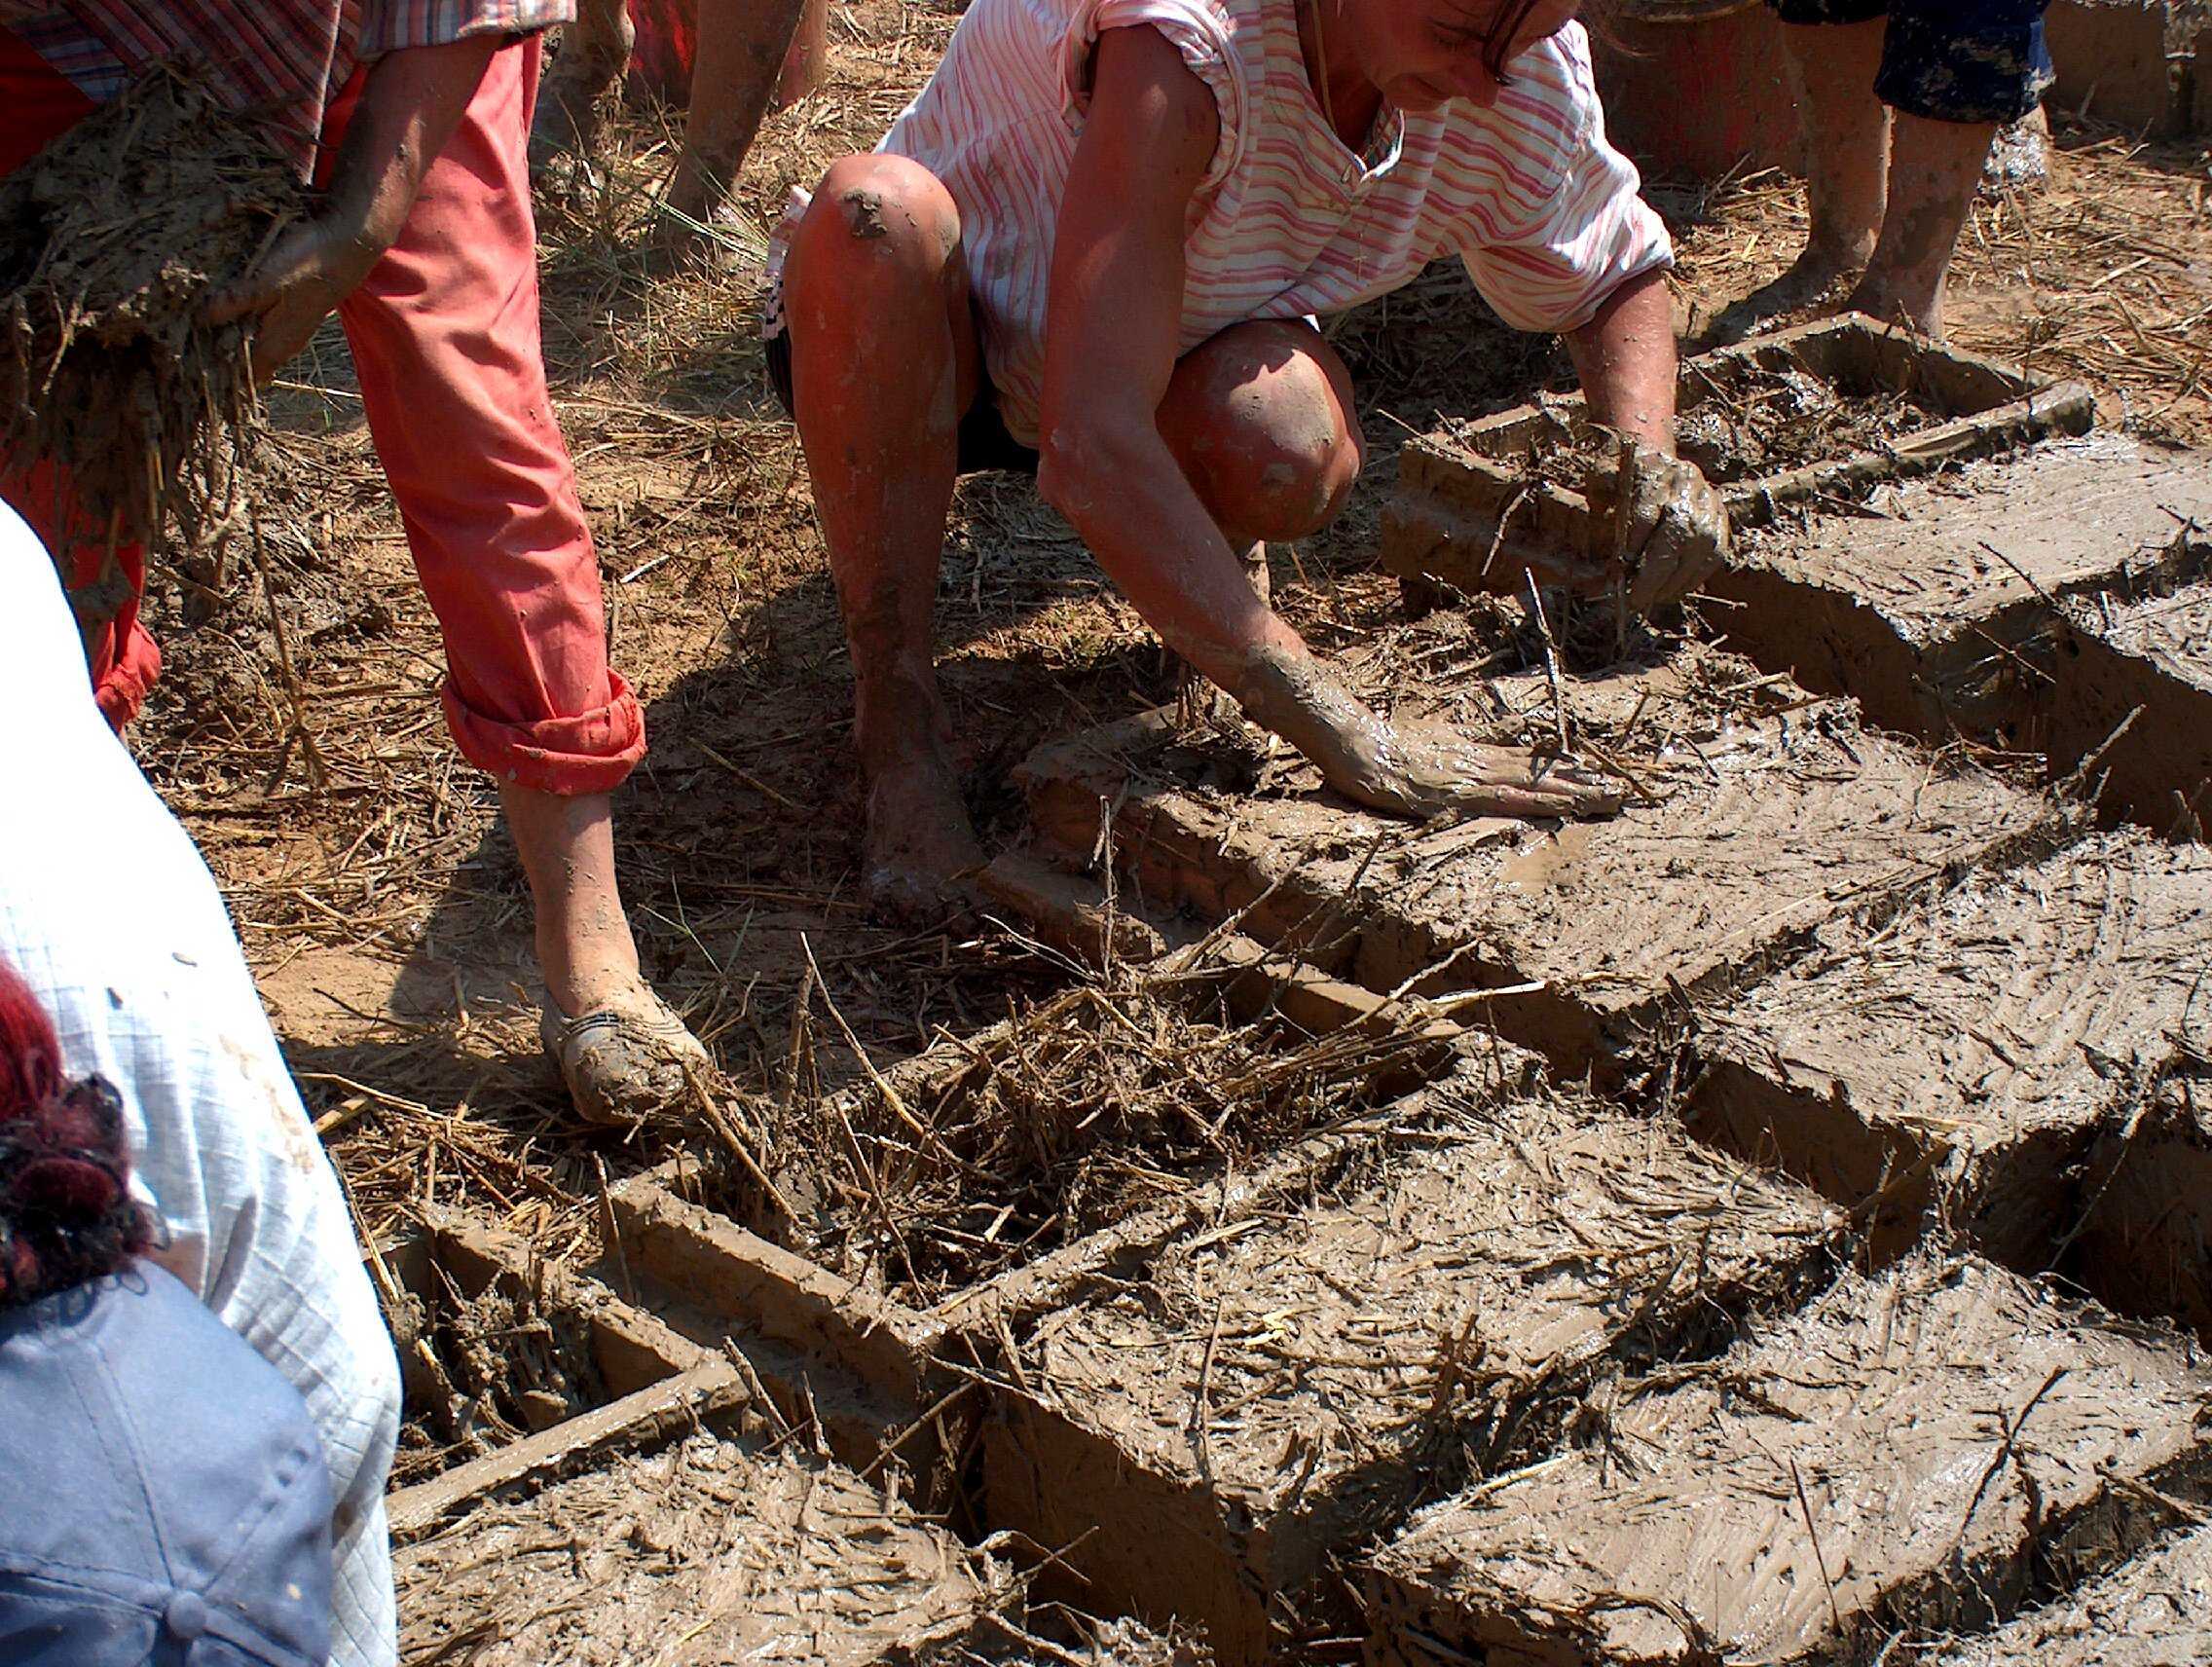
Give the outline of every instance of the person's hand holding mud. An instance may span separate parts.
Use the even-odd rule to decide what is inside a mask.
[[[452,135],[498,43],[497,36],[473,36],[452,44],[391,52],[372,66],[332,169],[320,208],[312,218],[282,232],[250,270],[209,295],[203,316],[210,325],[255,317],[251,352],[256,379],[265,382],[306,346],[325,317],[350,296],[395,242],[413,207],[424,174]]]
[[[1730,523],[1723,499],[1693,463],[1631,436],[1622,436],[1610,456],[1593,467],[1585,487],[1591,508],[1592,555],[1603,567],[1607,584],[1624,586],[1627,609],[1640,615],[1679,601],[1699,588],[1722,566],[1730,546]]]
[[[1330,788],[1375,809],[1425,818],[1446,813],[1517,817],[1599,817],[1619,811],[1621,799],[1615,787],[1563,760],[1546,759],[1526,749],[1474,743],[1447,723],[1384,720],[1309,654],[1267,645],[1252,650],[1231,689],[1249,718],[1285,739],[1319,765]]]

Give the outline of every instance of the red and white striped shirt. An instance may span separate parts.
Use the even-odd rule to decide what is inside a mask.
[[[1575,328],[1626,278],[1672,261],[1671,241],[1657,216],[1640,198],[1638,171],[1606,142],[1583,28],[1575,23],[1513,60],[1512,83],[1487,110],[1457,99],[1431,113],[1382,112],[1365,159],[1346,148],[1315,102],[1301,51],[1294,0],[974,0],[936,74],[877,148],[914,158],[941,179],[961,211],[965,272],[980,315],[986,364],[1009,431],[1027,444],[1036,440],[1053,229],[1086,108],[1093,44],[1103,29],[1143,24],[1160,29],[1215,95],[1221,129],[1215,158],[1190,207],[1185,242],[1186,279],[1179,352],[1240,321],[1337,313],[1404,285],[1441,253],[1459,252],[1479,292],[1510,325],[1538,331]]]

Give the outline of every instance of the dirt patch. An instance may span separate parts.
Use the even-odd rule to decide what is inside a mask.
[[[2027,750],[2043,748],[2052,729],[2078,729],[2058,682],[2058,636],[2068,615],[2094,620],[2144,596],[2162,596],[2212,562],[2212,471],[2204,459],[2103,433],[2051,441],[2006,463],[1985,462],[1877,493],[1860,515],[1779,525],[1748,534],[1711,591],[1739,606],[1726,618],[1730,643],[1769,669],[1788,672],[1809,689],[1854,696],[1881,723],[1939,738],[1959,729]]]
[[[1425,1667],[1469,1659],[1659,1663],[1865,1661],[1894,1635],[1975,1628],[2015,1612],[2048,1586],[2112,1567],[2172,1526],[2212,1477],[2194,1429],[2212,1383],[2171,1340],[2128,1330],[1987,1264],[1918,1255],[1877,1278],[1848,1278],[1799,1315],[1703,1368],[1654,1377],[1596,1414],[1591,1442],[1434,1508],[1372,1560],[1368,1591],[1382,1645],[1370,1660]]]
[[[2198,582],[2168,595],[2127,600],[2097,599],[2073,605],[2055,655],[2048,742],[2054,767],[2074,768],[2089,758],[2104,779],[2104,797],[2115,809],[2168,836],[2203,840],[2212,822],[2212,586]],[[2200,542],[2212,537],[2212,515],[2204,515],[2192,537]]]
[[[430,1541],[401,1550],[394,1559],[406,1663],[463,1660],[484,1667],[535,1667],[554,1660],[581,1667],[701,1667],[737,1660],[856,1667],[874,1663],[961,1661],[955,1652],[1011,1595],[1006,1574],[844,1470],[791,1451],[768,1455],[703,1434],[668,1452],[563,1482],[523,1502],[487,1504]]]
[[[1542,669],[1499,671],[1459,616],[1437,613],[1419,624],[1373,633],[1346,660],[1361,689],[1396,712],[1450,720],[1475,739],[1550,745],[1561,731],[1586,763],[1615,769],[1641,799],[1614,819],[1550,829],[1503,820],[1423,828],[1348,806],[1322,792],[1304,760],[1240,737],[1177,733],[1165,713],[1041,750],[1022,767],[1038,830],[1076,862],[1090,858],[1103,805],[1114,807],[1114,847],[1133,893],[1211,921],[1241,913],[1242,930],[1267,942],[1293,943],[1326,968],[1385,993],[1405,986],[1438,998],[1496,989],[1479,1008],[1506,1036],[1575,1071],[1623,1046],[1677,994],[1714,993],[1799,945],[1824,919],[1888,905],[1944,874],[1997,861],[2044,838],[2048,806],[1953,757],[1923,755],[1862,727],[1849,704],[1820,700],[1732,655],[1689,644],[1657,664],[1629,664],[1554,684]]]
[[[2173,1663],[2212,1659],[2212,1528],[2200,1530],[2153,1549],[2117,1572],[2026,1615],[1994,1634],[1920,1659],[1933,1667],[2167,1667]]]
[[[228,516],[240,482],[238,465],[257,413],[241,325],[209,329],[196,319],[210,287],[242,272],[287,220],[307,211],[307,194],[290,167],[247,121],[228,114],[206,91],[166,69],[157,68],[0,183],[0,403],[9,413],[0,447],[70,465],[83,501],[113,511],[115,537],[154,541],[173,527],[190,543]]]
[[[1802,1192],[1693,1150],[1675,1133],[1568,1094],[1481,1100],[1447,1087],[1391,1107],[1385,1142],[1307,1198],[1267,1199],[1191,1225],[1142,1268],[1024,1330],[1002,1368],[1017,1388],[985,1431],[984,1483],[993,1517],[1066,1552],[1092,1590],[1148,1615],[1198,1618],[1225,1661],[1254,1661],[1296,1630],[1329,1554],[1391,1525],[1456,1479],[1548,1449],[1575,1396],[1601,1372],[1723,1343],[1745,1310],[1788,1301],[1825,1277],[1840,1219]]]
[[[2212,854],[2197,846],[2168,847],[2134,834],[2099,835],[2019,871],[1976,874],[1877,925],[1840,921],[1824,930],[1811,954],[1701,1019],[1693,1049],[1704,1069],[1684,1111],[1693,1130],[1755,1161],[1780,1164],[1828,1196],[1868,1213],[1879,1245],[1895,1250],[1917,1230],[1921,1210],[1935,1200],[1998,1258],[2035,1273],[2049,1265],[2080,1209],[2076,1174],[2100,1134],[2136,1126],[2176,1059],[2212,1049],[2212,1006],[2200,991],[2205,923],[2212,915]],[[2153,1285],[2150,1266],[2116,1256],[2115,1278]],[[2200,1259],[2188,1272],[2193,1290],[2208,1272]]]

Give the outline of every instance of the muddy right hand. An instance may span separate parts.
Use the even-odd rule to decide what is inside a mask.
[[[1592,469],[1585,492],[1592,510],[1592,555],[1604,565],[1610,581],[1624,586],[1628,609],[1640,615],[1683,599],[1713,576],[1726,560],[1730,545],[1730,521],[1723,499],[1693,463],[1623,435],[1612,453]]]
[[[1378,720],[1371,751],[1340,771],[1325,771],[1334,789],[1376,809],[1423,818],[1449,813],[1478,816],[1593,818],[1616,814],[1622,805],[1618,787],[1569,762],[1526,749],[1472,743],[1447,724]]]

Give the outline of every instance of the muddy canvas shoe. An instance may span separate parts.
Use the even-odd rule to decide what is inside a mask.
[[[593,1124],[629,1129],[643,1122],[680,1116],[690,1101],[693,1079],[712,1070],[712,1061],[704,1047],[658,993],[641,984],[633,998],[599,1005],[572,1019],[563,1015],[548,993],[543,999],[540,1038],[559,1067],[579,1114]]]

